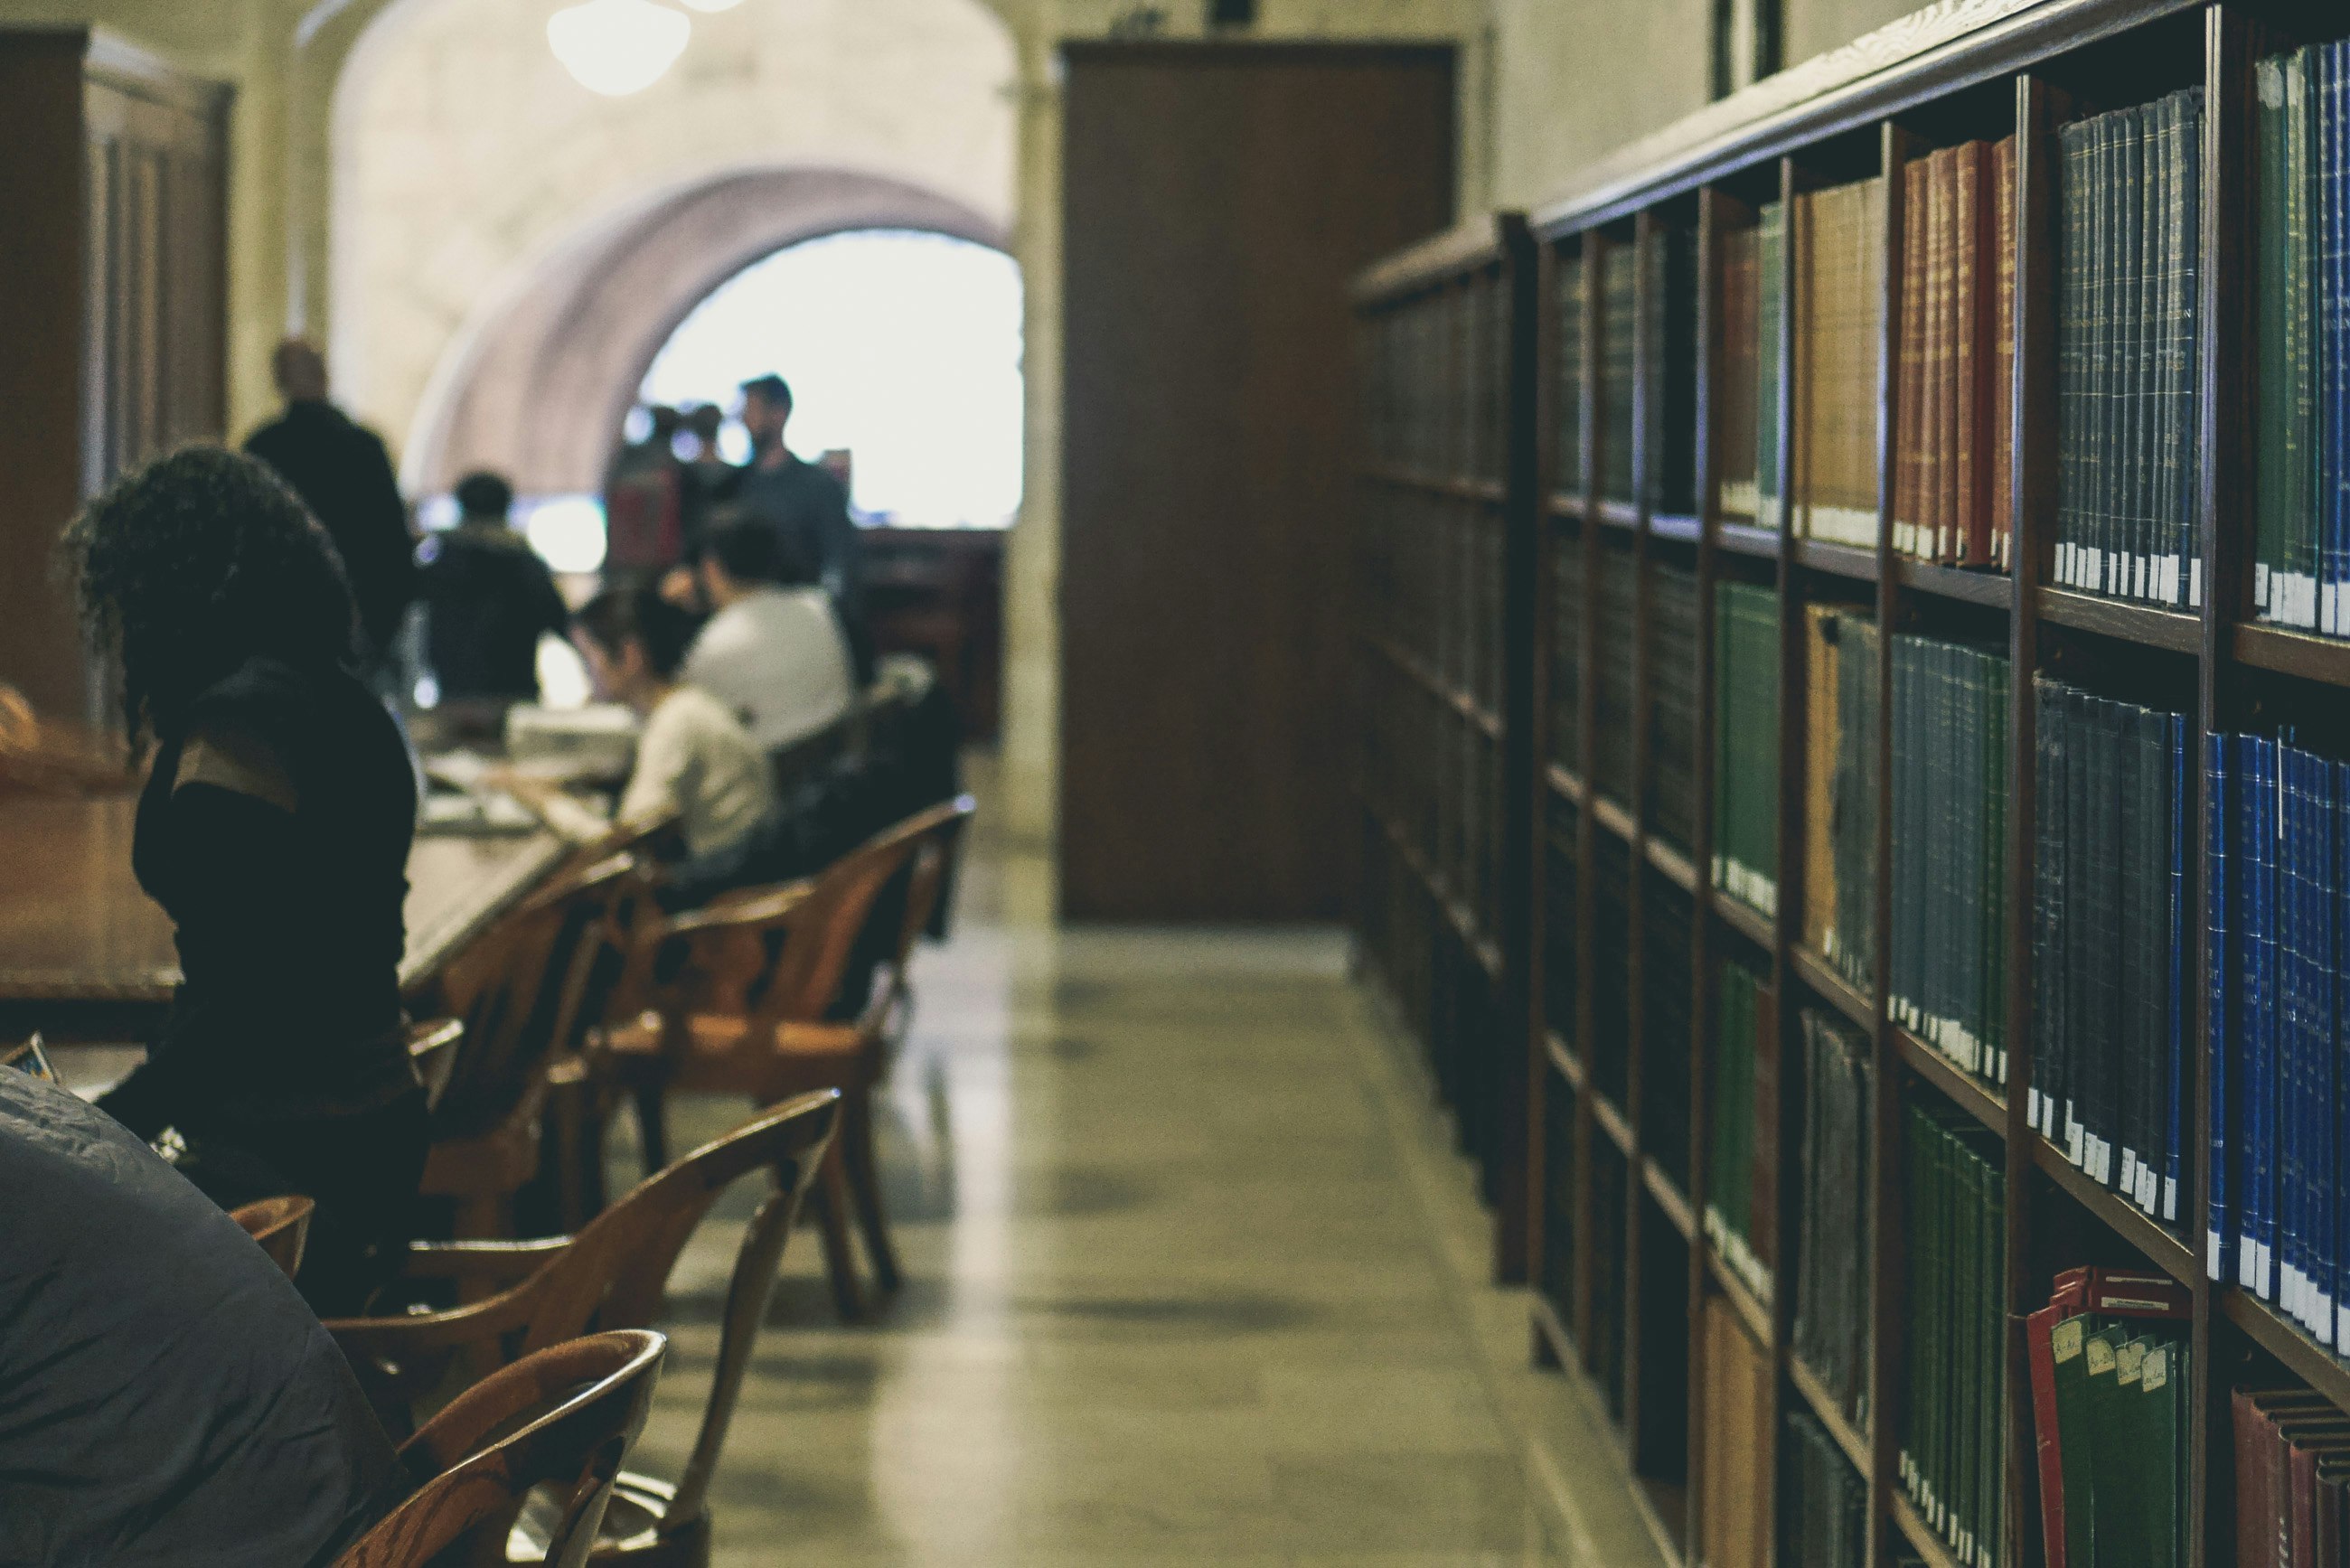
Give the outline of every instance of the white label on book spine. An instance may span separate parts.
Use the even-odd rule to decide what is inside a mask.
[[[2189,607],[2200,608],[2202,602],[2202,584],[2201,563],[2199,558],[2189,562],[2189,588],[2188,601]]]
[[[2253,600],[2256,607],[2264,610],[2270,610],[2270,569],[2267,565],[2255,562],[2253,575]]]
[[[2163,1218],[2168,1221],[2175,1222],[2177,1219],[2177,1179],[2167,1175],[2162,1179],[2162,1201]],[[2217,1233],[2213,1232],[2215,1247]]]

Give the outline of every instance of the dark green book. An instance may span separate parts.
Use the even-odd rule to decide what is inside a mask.
[[[2185,1537],[2178,1528],[2178,1505],[2181,1491],[2178,1456],[2181,1434],[2177,1423],[2180,1407],[2173,1382],[2172,1346],[2152,1343],[2145,1352],[2138,1379],[2142,1409],[2137,1422],[2143,1434],[2138,1495],[2145,1502],[2147,1561],[2155,1568],[2173,1568],[2180,1560],[2178,1546]]]
[[[2093,1323],[2085,1314],[2063,1320],[2052,1329],[2055,1397],[2065,1509],[2066,1568],[2095,1568],[2093,1451],[2097,1435],[2091,1417],[2087,1345]]]

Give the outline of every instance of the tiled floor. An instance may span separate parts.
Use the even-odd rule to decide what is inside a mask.
[[[811,1234],[797,1235],[713,1492],[720,1563],[1126,1568],[1194,1563],[1419,1568],[1527,1563],[1634,1566],[1658,1561],[1607,1443],[1562,1379],[1529,1370],[1523,1298],[1483,1285],[1486,1225],[1413,1068],[1344,976],[1344,943],[1335,933],[1185,933],[1056,929],[1031,918],[1043,870],[980,837],[954,940],[922,957],[916,1020],[885,1108],[888,1195],[910,1281],[874,1325],[842,1328],[831,1315]],[[738,1190],[698,1238],[673,1279],[673,1356],[634,1468],[673,1475],[698,1421],[736,1228],[754,1195]],[[673,1108],[681,1143],[731,1126],[744,1106],[701,1099]]]

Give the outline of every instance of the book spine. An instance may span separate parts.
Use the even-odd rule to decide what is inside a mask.
[[[2237,1148],[2230,1120],[2233,1100],[2230,1077],[2239,1070],[2238,1054],[2230,1043],[2240,1037],[2228,1007],[2227,977],[2230,971],[2230,907],[2233,893],[2230,877],[2230,804],[2228,734],[2215,732],[2207,738],[2205,760],[2206,941],[2208,1123],[2210,1191],[2205,1243],[2207,1273],[2214,1282],[2233,1282],[2236,1235],[2235,1185],[2230,1177]]]
[[[2017,228],[2015,199],[2017,139],[2012,134],[1994,145],[1995,213],[1992,243],[1997,259],[1992,410],[1991,523],[1993,564],[2002,570],[2010,570],[2013,526],[2014,444],[2013,434],[2015,353]]]

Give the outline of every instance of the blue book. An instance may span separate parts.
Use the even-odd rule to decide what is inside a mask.
[[[2209,877],[2206,893],[2209,1122],[2210,1205],[2207,1215],[2206,1265],[2210,1279],[2221,1283],[2234,1280],[2238,1226],[2231,1164],[2238,1151],[2228,1121],[2233,1099],[2229,1082],[2237,1060],[2230,1043],[2239,1036],[2227,1005],[2229,909],[2232,891],[2230,874],[2229,735],[2215,732],[2208,737],[2205,763],[2207,789],[2205,835]]]
[[[2345,234],[2343,140],[2345,47],[2338,42],[2316,50],[2318,198],[2319,202],[2318,365],[2320,396],[2317,495],[2327,619],[2324,629],[2334,636],[2350,633],[2342,601],[2345,562],[2344,533],[2345,439],[2350,432],[2350,382],[2345,382],[2350,354],[2345,354],[2345,291],[2350,281],[2350,234]]]
[[[2298,1205],[2303,1189],[2299,1176],[2298,1080],[2301,1044],[2299,929],[2301,907],[2295,826],[2299,814],[2301,753],[2282,738],[2273,753],[2278,775],[2277,826],[2272,838],[2275,855],[2276,919],[2273,926],[2277,979],[2275,1031],[2278,1046],[2279,1116],[2273,1147],[2276,1203],[2273,1247],[2276,1300],[2287,1315],[2301,1318]]]
[[[2243,736],[2241,778],[2244,794],[2239,867],[2244,885],[2243,1051],[2246,1092],[2243,1116],[2245,1179],[2242,1195],[2241,1282],[2262,1299],[2272,1299],[2270,1246],[2273,1176],[2270,1141],[2275,1102],[2273,1009],[2274,946],[2272,934],[2273,742],[2259,736]]]
[[[2309,1189],[2308,1249],[2313,1276],[2311,1311],[2313,1330],[2321,1345],[2334,1345],[2339,1260],[2334,1245],[2338,1191],[2334,1179],[2336,1154],[2332,1111],[2338,1091],[2335,1071],[2338,1006],[2335,960],[2337,942],[2332,876],[2335,857],[2334,825],[2337,816],[2336,770],[2329,761],[2312,754],[2305,768],[2310,790],[2306,822],[2310,839],[2303,859],[2309,913],[2304,944],[2310,1028],[2307,1047],[2308,1096],[2303,1113],[2309,1128],[2305,1171]]]
[[[2350,1130],[2343,1120],[2345,1104],[2350,1104],[2350,1021],[2345,1018],[2342,961],[2350,956],[2350,763],[2333,763],[2334,787],[2332,876],[2329,888],[2334,916],[2334,961],[2330,967],[2335,991],[2334,1052],[2334,1098],[2324,1109],[2333,1143],[2332,1216],[2334,1244],[2334,1346],[2350,1346],[2350,1202],[2344,1201],[2345,1182],[2350,1180]]]
[[[2282,802],[2279,744],[2263,740],[2257,796],[2255,849],[2259,863],[2253,891],[2260,907],[2255,927],[2260,945],[2256,961],[2261,971],[2259,1134],[2256,1150],[2260,1174],[2255,1189],[2258,1198],[2258,1292],[2263,1300],[2276,1300],[2276,1257],[2282,1177],[2279,1143],[2284,1065],[2282,1019],[2281,890],[2278,851]]]
[[[2168,1002],[2167,1081],[2163,1119],[2164,1154],[2160,1175],[2160,1217],[2167,1224],[2177,1226],[2187,1098],[2185,1047],[2193,977],[2190,915],[2187,904],[2186,866],[2192,851],[2187,806],[2189,796],[2189,742],[2185,717],[2174,714],[2170,719],[2170,873],[2168,911],[2170,970]]]

